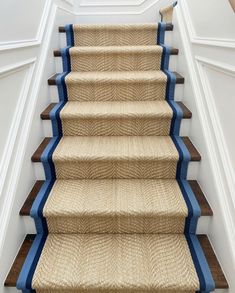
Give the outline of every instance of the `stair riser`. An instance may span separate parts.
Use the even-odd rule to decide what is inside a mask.
[[[167,44],[169,46],[173,46],[173,36],[172,31],[166,31],[165,34],[165,44]],[[60,33],[59,36],[59,40],[60,46],[58,47],[63,48],[67,46],[66,35],[65,33]]]
[[[69,218],[67,217],[53,217],[46,218],[48,226],[49,233],[166,233],[175,234],[184,232],[185,222],[185,218],[167,218],[163,216],[159,217],[139,217],[131,216],[125,219],[125,216],[105,217],[99,217],[94,215],[89,217],[86,216]]]
[[[101,83],[93,83],[67,84],[68,99],[71,101],[119,101],[142,101],[161,100],[165,99],[166,88],[166,84],[164,82],[154,83],[148,83],[144,82],[140,83],[131,83],[131,82],[124,84],[120,83],[112,84],[107,81],[106,80],[105,84]]]
[[[178,69],[178,59],[177,55],[172,55],[171,57],[170,55],[169,66],[169,70],[172,71],[177,71]],[[54,58],[55,62],[56,70],[56,72],[63,72],[62,59],[61,57],[58,57]],[[75,71],[82,71],[80,67]],[[94,70],[95,71],[97,71],[96,67]],[[151,66],[153,66],[152,63]],[[154,65],[155,67],[155,64]]]
[[[147,135],[169,135],[171,123],[171,119],[166,119],[163,121],[160,119],[115,119],[111,120],[107,119],[62,119],[63,130],[63,134],[71,136],[77,135],[88,136],[94,136],[98,135],[105,136],[110,136],[114,135],[118,136],[127,135],[134,135],[138,136]]]
[[[85,161],[77,162],[68,162],[64,163],[58,162],[54,162],[56,171],[57,178],[60,179],[111,179],[115,178],[126,179],[133,179],[137,178],[141,179],[158,179],[175,178],[177,162],[173,161],[156,162],[150,161],[125,161],[127,162],[117,161],[118,162],[110,161],[99,162],[94,160],[89,162]]]
[[[196,234],[200,235],[201,234],[205,234],[209,232],[209,227],[212,220],[212,217],[208,216],[203,216],[198,219],[198,223],[197,227]],[[26,233],[29,234],[35,234],[36,232],[36,230],[34,220],[32,217],[28,216],[23,216],[22,218],[25,224],[26,229]]]
[[[72,71],[82,71],[86,72],[91,71],[139,71],[156,70],[160,70],[161,66],[161,54],[152,53],[152,54],[147,53],[145,54],[137,53],[135,54],[103,54],[91,55],[79,54],[75,56],[71,56]]]
[[[197,178],[198,173],[200,164],[200,162],[189,162],[187,176],[187,180],[195,180],[193,179]],[[40,163],[34,163],[34,168],[35,176],[37,179],[38,180],[45,180],[45,176],[44,169],[42,163],[38,162]]]
[[[175,101],[181,101],[183,97],[184,87],[184,85],[180,84],[176,84],[175,89]],[[52,103],[56,103],[59,102],[57,86],[53,86],[55,85],[49,87],[51,100]],[[138,100],[144,100],[140,98],[139,99],[133,98],[127,98],[127,97],[124,92],[122,95],[124,100],[126,101],[131,100],[131,101]],[[108,101],[112,100],[109,96],[104,99],[104,97],[102,97],[102,92],[100,95],[102,99],[102,101]],[[156,92],[153,96],[152,100],[156,100]],[[91,96],[90,99],[90,101],[94,101],[95,100],[93,96]],[[163,96],[165,100],[165,92]]]
[[[66,124],[68,124],[66,132],[63,125],[63,135],[80,135],[85,136],[90,135],[88,136],[97,135],[132,135],[169,135],[169,132],[164,131],[160,130],[163,129],[158,120],[149,121],[141,120],[141,122],[137,121],[138,122],[132,121],[131,124],[122,120],[122,125],[119,124],[119,120],[111,125],[109,120],[102,122],[94,120],[89,122],[89,128],[87,121],[83,120],[76,120],[68,121],[67,119]],[[190,119],[182,119],[181,123],[180,132],[180,136],[188,136],[190,127],[191,121]],[[51,120],[43,120],[43,126],[45,137],[51,137],[53,136]],[[105,122],[106,127],[103,126]]]

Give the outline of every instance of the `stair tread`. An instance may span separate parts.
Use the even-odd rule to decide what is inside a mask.
[[[197,150],[192,143],[188,137],[183,137],[182,139],[184,142],[189,152],[191,157],[191,161],[200,161],[201,159],[200,153]],[[41,156],[43,152],[48,144],[50,142],[51,138],[47,137],[43,139],[43,140],[32,156],[31,159],[33,162],[41,162]]]
[[[122,72],[118,71],[120,72],[84,72],[72,72],[69,74],[76,74],[71,76],[74,78],[74,82],[76,83],[76,79],[80,80],[78,79],[84,78],[89,81],[88,76],[89,75],[92,73],[91,77],[95,78],[96,76],[104,78],[106,74],[112,74],[111,76],[115,81],[115,74],[118,73],[118,74],[121,79],[122,75],[121,77]],[[148,76],[154,80],[158,80],[156,78],[161,76],[165,76],[163,72],[159,71],[151,71],[149,76],[149,73]],[[136,80],[138,80],[137,78],[144,78],[141,80],[149,80],[144,77],[148,72],[146,71],[138,72],[143,75],[142,76],[138,76],[134,74],[137,72],[124,72],[125,73],[130,74],[128,73],[132,74],[132,77],[135,77]],[[172,72],[175,74],[176,78],[176,84],[183,84],[184,82],[184,77],[178,73],[176,72]],[[52,86],[55,85],[56,85],[56,79],[59,74],[55,74],[49,78],[48,81],[48,85]],[[158,72],[162,72],[160,74],[156,73]],[[83,75],[79,77],[79,74],[81,74]]]
[[[155,70],[157,71],[114,71],[104,72],[100,71],[96,72],[97,71],[87,72],[71,72],[65,77],[66,83],[67,84],[74,84],[95,82],[100,83],[127,83],[134,82],[132,83],[147,82],[158,82],[162,83],[166,82],[167,78],[163,71],[159,70]]]
[[[170,54],[173,55],[178,55],[179,51],[177,48],[171,47],[170,50]],[[106,50],[107,47],[101,47],[103,46],[95,47],[89,47],[85,46],[84,48],[83,46],[82,48],[82,52],[86,50],[88,49],[86,48],[93,48],[99,49],[102,48],[104,50]],[[54,50],[54,57],[61,57],[61,50]],[[109,46],[114,49],[115,48],[117,48],[117,46]],[[77,49],[81,48],[81,47],[74,47],[72,48],[77,48]],[[127,46],[130,47],[134,47],[136,48],[137,46]],[[144,48],[148,46],[140,46],[138,47],[144,47]],[[154,46],[149,46],[150,47],[157,47],[156,45]],[[90,49],[88,51],[89,53]],[[91,51],[93,52],[92,49]],[[120,48],[119,46],[118,48]]]
[[[166,31],[172,31],[174,27],[172,23],[167,23],[166,26]],[[66,32],[65,27],[61,26],[60,25],[58,29],[60,33],[65,33]]]
[[[215,282],[216,288],[223,288],[225,289],[229,287],[227,281],[225,277],[218,261],[208,238],[206,235],[198,235],[198,238],[204,253],[206,255],[208,262],[208,264],[212,273],[213,278]],[[15,287],[18,278],[23,264],[30,248],[36,235],[27,235],[24,240],[14,261],[6,279],[4,283],[5,286],[10,287]]]
[[[42,120],[46,120],[50,119],[50,112],[54,107],[57,104],[55,103],[50,103],[47,108],[41,113],[41,118]],[[190,110],[181,102],[176,102],[181,109],[183,113],[183,118],[188,119],[190,119],[192,116],[192,114]],[[72,105],[77,105],[82,106],[83,103],[87,103],[87,102],[67,101],[69,102],[67,103],[75,103]],[[140,105],[144,104],[149,101],[144,102],[140,101],[136,101],[136,102],[132,102],[136,105]],[[155,105],[155,102],[159,102],[161,103],[166,101],[153,101]],[[106,102],[104,100],[105,106],[112,102],[108,102],[106,105]],[[98,104],[103,103],[103,102],[97,102]],[[88,103],[92,103],[93,102],[89,102]],[[112,104],[114,102],[113,100]],[[122,102],[125,103],[125,101]],[[135,103],[137,102],[137,104]]]
[[[44,208],[43,213],[45,217],[68,216],[102,216],[107,217],[116,215],[123,216],[142,216],[155,217],[159,216],[166,217],[187,217],[188,211],[178,184],[176,180],[155,180],[121,179],[109,180],[57,180],[55,183]]]
[[[173,114],[172,109],[166,101],[125,101],[121,102],[111,101],[98,102],[96,101],[92,102],[88,102],[68,101],[60,113],[60,117],[63,118],[123,118],[127,117],[132,118],[156,118],[156,117],[164,119],[165,118],[171,119]]]
[[[107,234],[103,235],[93,234],[66,234],[62,235],[54,234],[49,234],[33,278],[33,288],[39,290],[44,288],[56,290],[85,289],[95,288],[99,290],[103,289],[110,290],[114,288],[125,292],[129,289],[137,289],[142,290],[151,289],[155,290],[175,288],[182,290],[196,291],[199,287],[199,281],[194,267],[186,240],[184,235],[169,235],[153,234],[149,235],[135,234]]]
[[[162,51],[162,46],[156,45],[149,45],[143,46],[139,45],[135,46],[129,46],[131,45],[127,46],[77,46],[71,47],[69,51],[70,55],[74,55],[93,54],[104,54],[102,53],[109,54],[116,54],[121,53],[125,54],[136,53],[144,53],[148,54],[155,53],[159,53],[159,55]]]
[[[65,136],[67,137],[62,137],[53,154],[53,158],[54,162],[84,161],[92,161],[90,160],[104,161],[111,160],[115,161],[122,160],[120,161],[137,160],[148,160],[150,161],[157,160],[177,161],[179,157],[177,150],[172,140],[169,136],[117,136],[83,137],[78,137]]]
[[[212,216],[213,214],[212,210],[206,199],[206,198],[201,189],[197,181],[193,180],[188,181],[193,191],[201,209],[201,215],[204,216]],[[20,211],[20,215],[25,216],[29,216],[32,205],[44,181],[36,181],[25,202],[22,207]],[[68,187],[69,188],[73,188],[71,187],[70,186],[70,180],[63,180]],[[85,180],[87,181],[96,182],[96,181],[97,180],[94,179],[90,180]],[[84,180],[75,180],[78,182],[82,182]],[[126,179],[118,179],[120,182]],[[62,180],[57,180],[57,182],[62,182]],[[74,182],[74,180],[71,181],[72,182]],[[100,191],[100,189],[97,190]],[[112,179],[115,180],[117,179]],[[137,179],[132,179],[135,180]],[[154,180],[157,181],[159,180]]]

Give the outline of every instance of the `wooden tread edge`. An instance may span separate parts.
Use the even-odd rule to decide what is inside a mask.
[[[175,74],[176,78],[176,84],[184,84],[184,80],[185,81],[183,76],[180,74],[176,72],[172,72]],[[53,86],[56,85],[56,79],[59,74],[55,73],[57,74],[55,74],[48,79],[48,84],[49,86]]]
[[[52,103],[48,105],[46,109],[42,112],[40,116],[42,120],[50,120],[50,114],[51,110],[55,107],[56,103]],[[192,116],[192,114],[190,110],[181,102],[176,102],[181,109],[183,113],[183,119],[190,119]]]
[[[200,161],[201,159],[201,157],[199,153],[188,137],[182,137],[182,139],[186,146],[191,156],[191,161]],[[46,147],[50,141],[51,138],[49,137],[45,137],[37,149],[34,153],[31,158],[32,162],[41,162],[41,156]]]
[[[178,55],[179,51],[177,48],[171,48],[170,54],[173,55]],[[54,57],[61,57],[61,51],[59,50],[54,50],[53,53]]]
[[[198,235],[198,238],[200,243],[208,262],[212,275],[214,279],[215,283],[217,289],[226,289],[229,287],[220,265],[217,259],[212,247],[208,238],[206,235]],[[25,259],[32,245],[35,235],[31,234],[26,236],[14,261],[7,277],[4,283],[5,288],[6,287],[15,287],[18,278]]]
[[[166,31],[173,31],[174,25],[171,23],[167,23],[166,26]],[[59,26],[58,30],[60,34],[61,33],[65,33],[66,31],[65,32],[65,27],[63,26]]]

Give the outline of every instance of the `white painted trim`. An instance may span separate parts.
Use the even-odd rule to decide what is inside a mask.
[[[217,62],[206,58],[197,57],[196,65],[199,73],[200,81],[202,85],[204,96],[202,103],[205,110],[210,127],[210,133],[212,138],[210,141],[211,145],[213,145],[214,156],[213,160],[215,160],[214,164],[216,168],[214,170],[216,174],[216,178],[220,180],[221,194],[227,194],[227,196],[223,198],[223,204],[226,215],[230,223],[229,227],[233,228],[230,233],[232,234],[231,236],[235,239],[235,201],[234,197],[235,191],[235,177],[225,142],[223,132],[219,123],[219,119],[214,102],[213,96],[208,77],[206,73],[204,68],[207,67],[226,74],[230,75],[234,77],[235,75],[235,68],[229,65],[224,65],[224,63]]]
[[[15,133],[17,137],[17,141],[11,143],[11,148],[14,148],[14,157],[11,163],[11,170],[10,174],[7,174],[9,178],[8,182],[4,182],[4,194],[6,195],[3,202],[0,213],[0,260],[3,253],[3,248],[5,241],[12,211],[12,209],[16,194],[16,188],[18,185],[18,183],[28,140],[31,125],[34,118],[34,113],[37,101],[38,94],[40,86],[40,81],[43,75],[44,65],[46,61],[47,55],[47,48],[48,48],[53,30],[52,24],[46,31],[45,33],[41,51],[40,61],[37,65],[34,70],[33,65],[29,73],[30,77],[36,76],[32,83],[30,78],[27,79],[27,83],[25,87],[28,91],[24,91],[25,100],[23,104],[23,101],[20,109],[19,118],[17,114],[16,124],[21,129],[14,129]],[[53,23],[56,15],[57,6],[53,4],[50,14],[46,20],[46,23]],[[18,122],[20,117],[22,118],[21,124],[19,126]],[[5,70],[5,73],[9,72],[9,68]],[[24,66],[24,64],[18,64],[20,68],[20,66]],[[30,91],[28,90],[30,85]],[[22,110],[24,112],[22,115]]]
[[[218,71],[226,75],[228,75],[234,77],[235,75],[235,66],[230,66],[232,65],[228,64],[207,58],[199,56],[195,56],[195,59],[199,62],[214,70]]]
[[[2,193],[2,192],[7,174],[8,174],[8,170],[15,144],[20,125],[20,121],[21,121],[25,106],[28,101],[28,95],[33,72],[36,60],[36,58],[32,58],[24,61],[25,62],[20,62],[0,69],[0,78],[2,78],[28,68],[28,71],[25,77],[20,96],[19,97],[19,101],[17,105],[17,111],[13,117],[11,126],[5,147],[3,153],[2,159],[0,162],[1,177],[0,178],[0,198]]]
[[[46,27],[47,20],[52,8],[52,6],[53,0],[46,0],[46,2],[41,19],[35,38],[24,40],[16,41],[4,42],[0,42],[0,51],[14,50],[23,48],[34,47],[40,46],[41,43],[43,38]],[[60,0],[67,4],[71,6],[75,5],[74,4],[73,0]],[[58,8],[62,8],[64,7],[59,7],[61,6],[57,4],[55,4]],[[67,9],[66,10],[66,11],[71,13],[71,10]]]
[[[210,169],[213,176],[216,190],[219,196],[215,199],[219,202],[221,221],[225,230],[220,232],[224,234],[224,240],[217,235],[216,239],[220,239],[222,241],[226,241],[226,246],[229,250],[230,255],[228,260],[223,259],[223,262],[229,264],[230,268],[235,268],[235,252],[234,248],[235,238],[235,222],[233,219],[235,215],[234,203],[233,199],[235,192],[234,184],[235,180],[232,175],[229,165],[224,156],[224,145],[220,143],[223,139],[219,136],[221,131],[218,126],[216,114],[214,112],[208,99],[211,99],[211,93],[208,87],[209,83],[206,79],[206,75],[203,72],[202,66],[200,62],[212,67],[216,70],[225,71],[229,74],[234,73],[234,68],[228,64],[221,63],[217,61],[197,56],[197,60],[195,60],[191,46],[191,39],[187,29],[190,24],[186,24],[185,21],[183,8],[179,5],[175,11],[177,26],[183,42],[184,55],[189,73],[190,83],[194,94],[194,98],[196,106],[195,112],[196,111],[200,122],[199,127],[204,139],[209,161],[206,163],[210,165]],[[223,256],[225,251],[217,251],[217,255]],[[217,242],[214,246],[219,247]],[[185,0],[181,0],[181,5]]]
[[[78,5],[81,7],[86,7],[101,6],[105,7],[118,6],[140,6],[145,2],[149,0],[141,0],[135,1],[135,3],[132,1],[126,1],[121,3],[120,1],[114,1],[107,3],[108,2],[98,1],[90,1],[90,2],[86,0],[81,0],[81,3]],[[161,0],[157,0],[159,1]]]
[[[87,16],[92,15],[96,16],[103,15],[140,15],[144,13],[149,10],[152,6],[156,5],[157,3],[163,1],[161,0],[156,0],[154,1],[150,1],[150,4],[146,7],[142,9],[137,10],[136,8],[131,11],[108,11],[96,12],[92,11],[80,12],[75,12],[75,15],[78,16]],[[140,5],[136,7],[140,7],[143,5]],[[96,5],[96,7],[99,7],[99,5]],[[118,5],[121,7],[124,5]],[[156,13],[156,19],[157,17],[157,11]],[[146,1],[142,2],[145,3],[145,2]],[[79,7],[78,8],[79,10]]]
[[[184,19],[185,26],[187,30],[190,40],[191,43],[199,45],[213,46],[218,47],[235,48],[235,41],[231,39],[217,38],[201,37],[197,36],[191,17],[190,12],[188,8],[187,1],[185,0],[180,0],[178,4],[181,9],[183,19]]]
[[[36,58],[30,58],[32,59],[28,59],[21,62],[15,63],[11,65],[5,66],[0,68],[0,78],[2,78],[9,75],[22,70],[23,69],[27,67],[33,63],[36,62]]]

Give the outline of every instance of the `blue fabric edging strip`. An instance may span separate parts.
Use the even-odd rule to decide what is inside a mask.
[[[203,293],[208,293],[215,290],[215,284],[210,270],[204,254],[202,250],[201,246],[196,235],[190,234],[186,234],[185,236],[187,240],[189,247],[195,266],[200,283],[200,292]]]
[[[53,136],[62,136],[62,125],[60,117],[60,112],[62,108],[63,108],[66,103],[67,102],[60,102],[51,110],[50,115],[50,117],[52,125],[53,132]]]
[[[35,290],[32,290],[31,286],[34,272],[40,256],[47,237],[45,234],[38,234],[34,240],[34,241],[30,249],[22,268],[16,284],[17,289],[21,290],[24,292],[35,292]]]
[[[67,46],[74,46],[74,40],[73,25],[71,24],[69,24],[65,26],[66,38],[67,42]]]
[[[69,49],[70,51],[71,46],[68,46],[68,47],[61,49],[62,62],[63,66],[63,72],[70,72],[71,70],[71,63]]]
[[[178,151],[179,155],[179,159],[177,167],[176,178],[179,179],[186,179],[187,175],[188,165],[189,162],[191,157],[189,152],[182,140],[179,136],[176,136],[172,135],[171,137]]]
[[[160,22],[158,23],[157,36],[157,44],[160,45],[160,44],[164,44],[165,38],[166,23],[162,22]]]
[[[56,83],[58,91],[59,99],[60,101],[65,102],[68,100],[67,89],[65,82],[65,78],[68,73],[69,72],[64,72],[60,74],[56,77]]]
[[[196,233],[197,223],[198,223],[198,219],[201,215],[201,210],[199,205],[189,184],[187,180],[177,179],[179,180],[177,180],[182,193],[188,209],[188,217],[186,218],[185,227],[185,234],[188,233],[194,234]]]
[[[183,115],[183,112],[179,105],[175,102],[171,100],[169,100],[167,101],[173,112],[173,115],[171,123],[170,134],[178,136],[179,135],[180,127]]]

